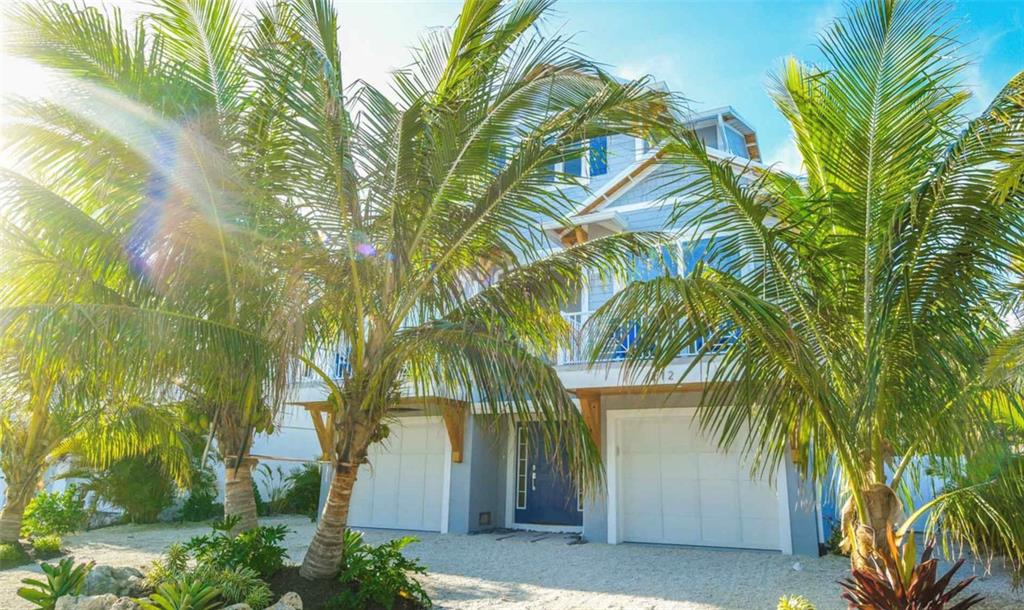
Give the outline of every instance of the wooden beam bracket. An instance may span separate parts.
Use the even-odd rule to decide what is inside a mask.
[[[462,463],[464,458],[463,453],[463,448],[465,431],[468,409],[464,404],[452,401],[442,405],[442,414],[444,422],[450,442],[451,448],[452,463]]]

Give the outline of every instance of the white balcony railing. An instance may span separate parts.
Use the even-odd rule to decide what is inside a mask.
[[[569,345],[558,349],[557,365],[585,364],[589,362],[589,353],[593,348],[594,342],[593,331],[585,325],[590,316],[589,312],[562,313],[563,317],[569,324],[571,333]],[[610,345],[605,348],[597,362],[612,362],[625,360],[635,346],[644,328],[643,320],[622,326]],[[739,330],[734,330],[717,339],[711,351],[717,353],[724,351],[735,342],[739,335]],[[700,339],[685,347],[678,356],[683,357],[691,357],[697,355],[705,346],[707,339]]]

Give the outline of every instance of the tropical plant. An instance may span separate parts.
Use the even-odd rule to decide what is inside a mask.
[[[927,542],[919,563],[913,535],[909,535],[901,547],[897,545],[894,535],[889,531],[886,550],[877,552],[872,557],[872,567],[855,568],[850,577],[839,583],[844,590],[842,598],[850,603],[850,609],[871,610],[882,608],[889,610],[965,610],[979,603],[983,598],[975,594],[954,603],[953,599],[974,581],[974,577],[969,577],[950,587],[953,576],[965,561],[961,558],[942,577],[937,577],[938,559],[932,558],[933,542]]]
[[[43,491],[35,495],[25,508],[22,527],[22,536],[45,536],[54,535],[61,536],[79,531],[87,525],[88,513],[85,508],[85,499],[81,490],[75,485],[70,485],[61,492],[49,492]]]
[[[319,463],[306,463],[299,468],[291,471],[286,477],[287,487],[281,503],[281,512],[306,515],[311,519],[315,519],[319,501],[321,482],[321,475]]]
[[[34,554],[37,559],[47,559],[61,555],[61,550],[62,540],[61,535],[53,534],[37,537],[31,539],[31,544]]]
[[[92,364],[92,374],[106,383],[83,388],[109,401],[100,388],[134,386],[132,396],[143,403],[184,406],[206,424],[226,465],[225,514],[241,514],[240,529],[256,525],[248,451],[255,431],[267,430],[285,389],[288,346],[302,342],[302,326],[292,323],[303,299],[301,279],[265,255],[291,251],[273,191],[263,191],[280,162],[274,138],[281,108],[273,83],[253,83],[244,61],[256,52],[258,29],[245,27],[228,1],[166,0],[136,23],[126,23],[119,10],[47,2],[17,5],[12,11],[11,51],[54,69],[67,79],[53,99],[9,101],[13,123],[6,131],[8,147],[19,160],[19,173],[4,173],[4,285],[13,287],[0,302],[0,337],[8,337],[23,369],[37,353],[73,355]],[[28,379],[23,392],[39,401],[52,394],[43,380]]]
[[[647,80],[619,83],[579,55],[560,37],[545,38],[534,28],[551,2],[538,0],[503,5],[496,0],[469,0],[452,28],[430,33],[414,51],[412,65],[393,74],[395,100],[363,82],[344,89],[335,14],[327,2],[295,2],[276,16],[274,23],[289,42],[268,55],[264,72],[279,74],[288,91],[290,144],[282,184],[300,210],[309,253],[304,263],[319,290],[307,316],[312,345],[302,361],[330,389],[327,405],[333,424],[326,453],[334,468],[328,496],[300,572],[306,578],[334,577],[340,565],[351,490],[371,444],[383,441],[401,397],[431,407],[433,398],[473,400],[492,412],[540,415],[547,445],[565,447],[579,486],[591,490],[600,478],[599,454],[572,399],[549,362],[552,350],[570,335],[557,307],[568,300],[590,267],[622,268],[656,241],[654,235],[626,234],[591,240],[548,256],[541,225],[546,221],[572,228],[565,216],[573,207],[562,188],[579,184],[578,178],[555,170],[559,163],[583,156],[589,138],[613,133],[646,135],[650,123],[668,118],[669,95],[651,89]],[[311,356],[321,350],[341,352],[343,362],[335,371],[324,371]]]
[[[162,511],[173,504],[177,488],[176,482],[160,459],[147,455],[138,455],[118,460],[103,469],[72,469],[68,476],[78,479],[84,479],[81,486],[84,491],[91,492],[98,501],[104,501],[123,510],[125,521],[132,523],[155,523]]]
[[[272,592],[267,584],[254,569],[243,565],[225,567],[202,561],[190,563],[190,555],[185,546],[177,543],[170,546],[164,556],[154,562],[146,575],[146,585],[154,590],[168,584],[183,584],[189,587],[196,583],[219,588],[222,600],[227,604],[246,604],[255,610],[260,610],[269,605],[272,600]]]
[[[547,359],[556,343],[570,333],[557,311],[592,266],[623,267],[654,243],[653,235],[621,235],[588,241],[543,259],[544,221],[572,227],[566,216],[573,208],[562,189],[580,182],[555,168],[585,154],[587,139],[616,132],[647,136],[650,124],[669,120],[670,95],[651,89],[648,80],[620,83],[572,50],[564,37],[543,37],[535,27],[551,1],[531,0],[503,6],[498,0],[469,0],[453,29],[430,34],[415,53],[412,67],[395,73],[396,102],[362,82],[347,93],[342,79],[335,10],[326,0],[291,0],[242,15],[230,0],[160,0],[142,20],[125,29],[120,13],[59,4],[23,5],[15,11],[14,51],[69,76],[57,100],[10,103],[16,122],[11,147],[34,180],[8,175],[8,221],[16,238],[6,283],[20,288],[0,304],[0,336],[10,336],[23,366],[35,351],[67,349],[106,381],[134,380],[146,403],[179,400],[208,420],[226,467],[225,513],[243,515],[239,528],[256,525],[249,450],[254,432],[269,428],[297,355],[329,387],[333,426],[328,453],[335,470],[327,506],[301,569],[305,577],[333,577],[339,568],[349,495],[370,444],[383,440],[403,386],[420,397],[477,398],[492,411],[542,415],[547,445],[566,445],[579,485],[591,489],[600,479],[599,455],[572,400]],[[339,380],[319,368],[311,355],[340,346],[348,358]],[[81,284],[56,280],[70,268],[92,279],[88,290],[53,296],[51,288]],[[77,330],[76,342],[25,343],[20,336],[51,337],[55,326]],[[33,264],[40,250],[63,255],[49,268]]]
[[[22,529],[25,510],[48,468],[70,455],[96,467],[105,467],[117,459],[144,453],[159,454],[171,470],[183,476],[187,471],[187,453],[175,426],[175,416],[164,409],[145,407],[137,403],[119,400],[118,389],[101,388],[100,376],[60,348],[59,330],[53,329],[53,345],[36,350],[27,344],[34,341],[7,341],[0,335],[0,426],[0,467],[6,480],[5,503],[0,514],[0,542],[16,542]],[[34,533],[70,531],[81,527],[73,493],[54,496],[43,496],[33,511],[37,515],[28,529]],[[39,353],[36,362],[52,358],[55,369],[42,374],[22,375],[2,368],[16,359],[8,357],[13,351],[25,356],[34,351]],[[49,386],[41,393],[30,389],[30,378]],[[131,383],[119,388],[128,393]],[[5,314],[0,311],[0,327]]]
[[[193,473],[192,482],[186,498],[181,507],[180,518],[184,521],[204,521],[223,514],[223,505],[217,501],[216,477],[210,469],[199,469]]]
[[[339,578],[346,589],[327,603],[327,607],[333,610],[359,610],[370,607],[378,607],[390,610],[402,599],[422,608],[432,608],[431,600],[414,575],[425,575],[425,567],[414,560],[406,557],[402,552],[405,547],[417,541],[415,537],[404,537],[388,541],[376,546],[365,543],[360,532],[346,530],[345,535],[345,545],[344,562]]]
[[[22,547],[20,543],[0,543],[0,570],[6,569],[30,563],[31,559]]]
[[[900,491],[917,484],[907,468],[924,455],[946,480],[963,479],[965,465],[1009,450],[1002,421],[1021,410],[1020,386],[986,373],[994,346],[1006,335],[1004,316],[1016,297],[1009,285],[1024,243],[1024,192],[1019,159],[1024,158],[1024,73],[1015,76],[979,116],[967,121],[962,114],[971,94],[959,84],[964,65],[944,4],[913,0],[868,0],[853,6],[819,37],[825,66],[809,66],[790,58],[776,76],[771,95],[790,124],[807,173],[804,179],[711,154],[691,134],[677,133],[662,155],[678,173],[672,223],[687,222],[686,235],[709,235],[714,240],[706,260],[688,275],[635,282],[611,299],[591,321],[594,360],[613,342],[623,325],[643,321],[626,366],[628,375],[653,380],[688,346],[698,346],[691,368],[713,359],[697,416],[702,428],[727,446],[741,437],[757,468],[770,471],[790,456],[817,482],[828,481],[833,467],[838,468],[848,500],[843,510],[843,529],[854,566],[863,567],[901,520]],[[944,494],[904,520],[904,532],[926,508],[932,511],[929,530],[943,526],[964,542],[978,543],[1020,565],[1024,562],[1024,533],[1010,507],[1024,505],[1024,478],[986,478],[957,493]],[[976,521],[950,518],[957,498],[977,500]],[[999,488],[1004,501],[992,505],[980,490]]]
[[[779,601],[776,610],[815,610],[815,606],[803,596],[782,596]]]
[[[58,564],[40,564],[46,578],[45,582],[37,579],[22,579],[22,583],[29,586],[19,588],[17,592],[18,596],[35,605],[42,610],[53,610],[59,598],[68,595],[78,595],[84,586],[86,577],[93,566],[94,562],[75,564],[73,558],[62,559]]]
[[[220,568],[230,568],[240,566],[249,567],[264,578],[270,577],[283,566],[287,553],[279,543],[283,541],[288,531],[286,525],[270,526],[260,526],[232,535],[232,531],[236,531],[238,517],[234,516],[212,524],[212,533],[194,537],[184,544],[184,549],[189,552],[198,564],[206,564]]]
[[[223,606],[220,589],[207,583],[197,581],[189,583],[178,582],[164,584],[158,587],[158,591],[147,598],[138,600],[140,607],[144,610],[215,610]]]

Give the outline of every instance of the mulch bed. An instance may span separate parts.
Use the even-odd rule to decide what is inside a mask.
[[[302,598],[304,610],[328,610],[332,608],[327,602],[347,588],[336,579],[307,580],[299,576],[299,566],[286,566],[273,575],[268,581],[270,587],[276,599],[288,592],[295,592]],[[412,604],[405,600],[400,600],[394,605],[394,610],[420,610],[420,606]],[[365,610],[383,610],[383,608],[371,607]]]

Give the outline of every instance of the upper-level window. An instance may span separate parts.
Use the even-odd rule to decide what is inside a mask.
[[[720,242],[715,241],[710,237],[697,240],[684,242],[680,244],[683,268],[682,272],[684,276],[692,273],[699,262],[716,269],[732,273],[737,271],[737,260],[734,254],[724,252],[718,248]]]
[[[582,158],[576,155],[575,157],[568,159],[564,162],[563,171],[566,174],[579,177],[583,175],[582,173],[583,165]]]
[[[723,129],[728,152],[738,156],[746,158],[748,155],[747,146],[745,138],[739,131],[727,124],[724,124]]]
[[[669,246],[661,246],[660,248],[654,249],[645,256],[634,257],[633,279],[637,281],[646,281],[665,276],[674,276],[678,273],[677,261]]]
[[[597,176],[606,174],[608,171],[608,136],[600,136],[589,139],[589,177]]]

